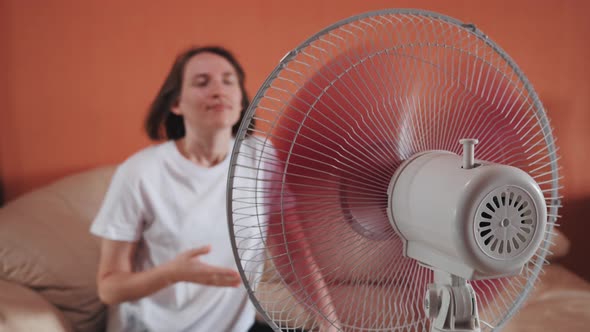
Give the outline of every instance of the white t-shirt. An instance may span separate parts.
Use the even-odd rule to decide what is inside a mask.
[[[202,261],[213,265],[237,269],[231,246],[227,220],[226,203],[226,189],[230,155],[222,163],[210,168],[199,167],[181,155],[173,140],[141,150],[119,166],[114,175],[102,206],[91,227],[91,233],[107,239],[132,242],[139,241],[135,270],[145,270],[169,261],[184,251],[209,244],[213,247],[210,253],[201,257]],[[165,288],[145,298],[110,307],[107,331],[155,331],[231,331],[240,332],[247,331],[254,321],[255,310],[249,299],[245,287],[212,287],[191,283],[181,282]],[[241,160],[258,161],[256,149],[243,149],[249,156]],[[252,231],[261,232],[258,222],[254,218]],[[230,149],[234,146],[232,139]],[[249,146],[257,146],[250,142]],[[245,169],[240,172],[249,172]]]

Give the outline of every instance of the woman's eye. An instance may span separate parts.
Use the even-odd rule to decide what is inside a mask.
[[[225,81],[224,79],[224,84],[228,85],[232,85],[236,84],[236,80],[234,79],[226,79]]]

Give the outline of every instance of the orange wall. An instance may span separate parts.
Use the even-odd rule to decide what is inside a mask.
[[[584,0],[440,1],[317,0],[287,1],[260,0],[238,1],[200,1],[36,0],[0,0],[0,179],[6,199],[11,199],[33,188],[72,172],[103,164],[116,163],[148,143],[141,130],[142,121],[148,104],[158,88],[176,53],[187,45],[215,43],[224,45],[237,53],[248,74],[247,86],[252,95],[285,53],[314,33],[334,22],[361,12],[391,7],[423,8],[444,13],[467,22],[473,22],[511,55],[532,82],[548,110],[561,150],[566,202],[577,208],[564,209],[564,228],[574,243],[573,252],[590,252],[590,244],[580,234],[590,216],[590,172],[586,169],[590,162],[590,42],[589,2]],[[590,278],[590,267],[576,266],[577,261],[566,261]]]

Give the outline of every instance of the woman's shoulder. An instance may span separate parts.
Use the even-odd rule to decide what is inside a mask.
[[[233,152],[238,154],[235,163],[237,165],[242,165],[247,167],[240,168],[240,172],[255,172],[259,169],[267,169],[265,170],[276,168],[280,163],[277,158],[277,154],[274,146],[270,140],[266,138],[252,135],[240,142],[239,150]]]
[[[243,140],[240,147],[240,151],[244,154],[248,154],[258,156],[263,156],[261,155],[270,156],[274,156],[276,152],[274,147],[272,143],[269,139],[262,137],[251,135]]]
[[[122,163],[118,166],[118,171],[126,173],[130,176],[139,176],[155,169],[159,168],[166,158],[168,153],[173,147],[173,141],[168,141],[166,142],[160,143],[146,147],[136,152],[129,157]]]

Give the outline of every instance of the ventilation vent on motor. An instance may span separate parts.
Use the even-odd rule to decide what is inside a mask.
[[[530,195],[519,187],[511,186],[506,186],[492,190],[480,204],[476,212],[474,228],[476,241],[480,249],[492,258],[501,259],[509,259],[518,255],[526,249],[532,240],[537,226],[537,215],[534,204]]]

